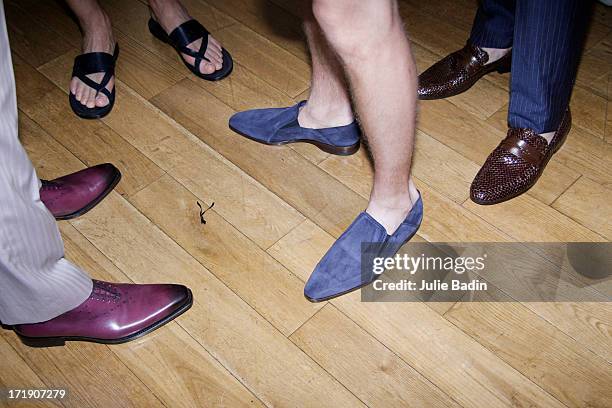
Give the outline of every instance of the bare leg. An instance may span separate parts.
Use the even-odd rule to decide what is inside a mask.
[[[325,36],[343,63],[358,114],[374,158],[375,176],[367,212],[383,225],[389,233],[393,233],[404,219],[418,198],[418,193],[410,177],[410,170],[415,128],[417,89],[417,76],[414,58],[401,21],[395,0],[313,0],[314,14]]]
[[[168,34],[173,31],[176,27],[192,18],[182,4],[177,0],[149,0],[149,5],[151,9],[154,19],[160,23],[160,24]],[[212,62],[202,61],[200,68],[201,72],[205,74],[210,74],[222,67],[222,47],[220,43],[210,35],[208,46],[204,55]],[[195,51],[199,50],[202,40],[198,39],[187,46]],[[193,65],[196,60],[191,56],[182,53],[182,56],[187,63]]]
[[[354,120],[347,84],[343,68],[338,57],[330,47],[314,17],[311,13],[306,19],[304,26],[307,37],[312,63],[312,76],[310,92],[308,103],[301,109],[298,119],[300,126],[308,128],[323,128],[347,125]]]
[[[83,34],[82,53],[95,52],[104,52],[112,54],[114,51],[115,42],[109,17],[101,7],[96,0],[66,0],[69,6],[78,18]],[[78,78],[73,77],[70,84],[70,90],[82,104],[90,108],[106,106],[109,102],[107,97],[101,93],[96,96],[96,91],[82,82]],[[95,73],[87,76],[97,83],[102,80],[104,73]],[[107,89],[112,90],[114,83],[114,76],[107,85]]]

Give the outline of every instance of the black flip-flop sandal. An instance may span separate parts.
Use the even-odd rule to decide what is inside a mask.
[[[96,119],[104,117],[112,110],[115,100],[115,85],[110,92],[106,87],[108,83],[115,73],[115,67],[119,51],[119,47],[116,43],[113,55],[103,52],[94,52],[82,54],[75,58],[73,68],[72,77],[76,77],[88,86],[96,90],[96,97],[100,92],[107,96],[109,103],[102,107],[97,107],[89,108],[77,100],[75,95],[71,92],[69,96],[70,105],[75,114],[82,118],[89,119]],[[101,82],[97,83],[91,79],[87,77],[87,75],[104,72],[104,76]]]
[[[208,45],[209,31],[197,21],[193,19],[185,22],[177,27],[168,35],[160,24],[151,17],[148,23],[149,31],[157,38],[162,41],[171,45],[179,54],[183,62],[192,73],[205,80],[214,81],[220,80],[228,76],[233,71],[233,61],[231,55],[222,47],[222,68],[210,74],[205,74],[200,71],[200,63],[203,61],[212,62],[204,55]],[[202,42],[199,50],[195,51],[187,47],[190,43],[202,38]],[[181,54],[185,54],[195,58],[194,65],[187,63],[184,59]]]

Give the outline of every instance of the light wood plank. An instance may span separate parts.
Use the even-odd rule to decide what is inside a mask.
[[[585,242],[595,242],[604,241],[603,237],[595,233],[550,207],[543,204],[527,195],[523,195],[506,202],[492,206],[482,206],[468,200],[463,206],[490,223],[495,225],[518,241],[535,242],[564,242],[568,241]]]
[[[471,181],[479,169],[475,164],[423,132],[417,131],[413,156],[412,174],[459,204],[463,202],[469,197],[469,188]],[[342,174],[341,180],[365,197],[369,197],[373,178],[373,164],[367,149],[363,148],[354,156],[331,156],[318,165],[331,174]]]
[[[4,369],[0,370],[0,388],[2,388],[2,398],[1,402],[3,406],[11,408],[26,407],[34,408],[43,407],[63,407],[59,399],[39,400],[13,400],[7,399],[5,393],[10,389],[46,389],[51,387],[45,384],[40,378],[16,352],[5,339],[4,336],[13,336],[5,330],[2,330],[3,333],[0,337],[0,360],[3,364],[10,365],[11,370]]]
[[[222,101],[233,109],[237,111],[259,108],[291,106],[294,102],[287,95],[273,87],[239,64],[235,64],[232,74],[226,80],[213,82],[207,81],[202,81],[190,75],[189,79],[196,85],[202,88]],[[198,87],[194,87],[194,91],[198,91]]]
[[[29,13],[25,11],[15,2],[11,1],[7,1],[4,5],[6,16],[7,28],[12,51],[27,61],[32,66],[37,67],[68,51],[71,47],[65,41],[57,41],[59,35],[45,24],[37,21],[33,24],[32,17]]]
[[[489,292],[487,295],[477,293],[473,302],[458,302],[446,313],[445,317],[562,402],[571,407],[604,407],[612,398],[612,389],[608,386],[612,380],[612,367],[603,359],[589,351],[581,344],[568,336],[518,303],[512,302],[501,293]],[[612,313],[612,308],[608,307],[608,313]]]
[[[612,190],[606,188],[583,176],[575,183],[562,195],[553,203],[553,207],[588,228],[602,235],[612,241]]]
[[[19,113],[19,138],[36,169],[38,177],[49,180],[84,169],[84,164],[73,155],[26,115]]]
[[[577,73],[576,83],[595,94],[605,97],[605,79],[612,70],[611,64],[612,62],[612,37],[610,28],[601,22],[591,18],[588,29],[587,41],[583,50]]]
[[[415,7],[446,22],[463,30],[468,34],[471,30],[478,4],[470,0],[442,0],[431,2],[421,2],[418,0],[401,0],[401,2],[409,4],[414,8]]]
[[[266,0],[205,0],[209,4],[238,20],[247,27],[306,62],[309,62],[308,52],[305,43],[301,20],[280,7]]]
[[[459,407],[456,403],[411,367],[331,305],[328,305],[289,338],[369,406],[380,407]],[[353,363],[359,360],[359,364]]]
[[[145,98],[149,98],[173,85],[183,78],[188,75],[187,69],[183,68],[179,70],[166,63],[166,61],[155,54],[143,48],[140,44],[118,30],[115,37],[120,45],[120,57],[117,63],[117,78],[120,78],[122,82],[128,85]]]
[[[612,143],[612,106],[610,102],[612,98],[612,74],[609,75],[607,80],[608,84],[607,89],[608,102],[606,106],[606,120],[604,136],[604,140],[609,143]]]
[[[30,348],[22,344],[14,334],[2,333],[4,338],[39,376],[49,388],[67,388],[70,396],[63,402],[66,407],[143,407],[165,407],[156,397],[151,390],[136,377],[108,347],[85,342],[77,343],[66,343],[65,347],[41,349]]]
[[[183,126],[210,146],[238,166],[303,214],[312,219],[332,234],[339,235],[365,206],[365,201],[342,184],[289,148],[265,146],[236,134],[227,127],[227,120],[235,112],[215,98],[202,98],[191,91],[190,80],[183,80],[173,87],[152,99],[153,103]]]
[[[191,310],[180,318],[180,325],[215,358],[267,405],[304,406],[320,407],[331,399],[341,405],[360,406],[358,400],[303,353],[200,264],[122,198],[114,193],[106,197],[107,205],[99,211],[96,218],[83,218],[73,221],[73,225],[123,272],[136,282],[169,281],[185,284],[193,290],[194,304]]]
[[[595,136],[603,139],[605,128],[607,100],[579,86],[575,86],[572,95],[571,104],[571,108],[573,124]]]
[[[236,61],[279,90],[292,97],[299,94],[309,87],[310,68],[307,63],[239,23],[231,27],[225,28],[218,32],[216,36],[223,45],[233,52]]]
[[[603,358],[608,362],[612,362],[612,321],[610,317],[609,303],[595,302],[536,302],[523,304],[528,308],[536,313],[543,318],[590,350]]]
[[[170,177],[166,176],[141,191],[130,199],[131,203],[208,269],[285,335],[292,333],[315,313],[322,305],[309,303],[303,296],[303,283],[280,264],[223,219],[213,209],[206,213],[207,224],[201,224],[195,203],[198,198],[192,194]]]

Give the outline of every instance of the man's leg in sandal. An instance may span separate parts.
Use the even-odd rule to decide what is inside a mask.
[[[171,33],[175,28],[192,18],[187,9],[183,6],[179,0],[149,0],[149,5],[152,13],[152,17],[160,24],[167,34]],[[210,61],[202,61],[200,64],[200,72],[204,74],[211,74],[223,67],[222,45],[210,34],[208,45],[204,54]],[[187,46],[194,51],[199,51],[202,40],[198,39]],[[181,55],[188,64],[193,65],[195,61],[194,57],[184,54]]]
[[[347,0],[313,0],[314,14],[327,40],[342,62],[351,87],[356,109],[374,159],[375,172],[374,183],[367,212],[385,227],[390,235],[405,218],[418,196],[416,189],[410,179],[410,169],[415,129],[416,103],[416,68],[410,45],[405,33],[395,0],[362,0],[358,2]]]
[[[114,51],[115,41],[109,17],[99,4],[97,0],[65,0],[78,19],[83,34],[82,49],[82,53],[97,52],[104,52],[112,55]],[[98,93],[90,87],[77,78],[73,77],[70,84],[70,91],[80,103],[89,108],[102,107],[109,104],[108,97],[102,93]],[[87,76],[95,82],[100,83],[105,73],[96,73]],[[112,77],[106,87],[109,91],[113,89],[114,85],[114,77]]]

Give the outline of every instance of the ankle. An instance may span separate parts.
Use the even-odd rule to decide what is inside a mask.
[[[179,25],[188,20],[192,18],[191,17],[185,8],[181,4],[181,3],[175,0],[150,0],[149,3],[152,16],[162,27],[168,34]]]
[[[80,19],[79,23],[83,31],[84,35],[92,35],[100,33],[107,32],[112,30],[111,21],[109,17],[103,9],[98,8],[93,10],[92,10]]]
[[[113,52],[115,41],[110,19],[103,10],[102,13],[95,17],[88,17],[86,22],[82,23],[83,35],[82,52]]]
[[[486,64],[489,64],[499,60],[509,53],[512,47],[503,49],[499,48],[488,48],[482,47],[480,48],[488,54],[488,60]]]
[[[410,195],[407,193],[402,196],[386,197],[380,199],[372,197],[365,211],[369,214],[385,228],[387,234],[392,235],[409,214],[414,204],[411,199]]]
[[[370,203],[373,203],[378,206],[390,209],[402,209],[411,208],[414,203],[419,199],[420,195],[418,190],[412,179],[407,182],[402,182],[401,184],[384,188],[379,187],[383,183],[375,184],[370,196]]]
[[[354,115],[350,106],[350,104],[341,104],[332,106],[328,105],[319,105],[312,103],[308,103],[299,110],[298,121],[302,127],[311,128],[324,128],[342,126],[348,125],[354,121]]]

